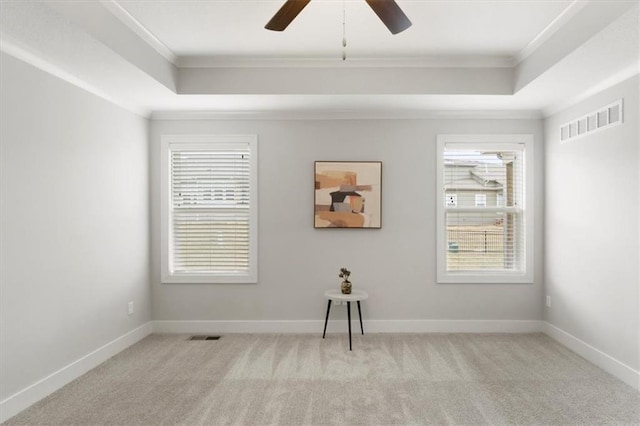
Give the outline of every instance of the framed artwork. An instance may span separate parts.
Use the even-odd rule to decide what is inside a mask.
[[[381,181],[382,165],[380,161],[370,162],[358,161],[354,162],[340,161],[315,161],[315,185],[314,228],[381,228]]]

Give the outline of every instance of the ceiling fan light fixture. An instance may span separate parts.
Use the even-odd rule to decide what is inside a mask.
[[[406,15],[398,5],[395,0],[366,0],[367,3],[392,34],[397,34],[409,28],[412,24]],[[283,31],[298,15],[311,0],[287,0],[266,25],[265,28],[274,31]]]
[[[366,0],[367,3],[392,34],[397,34],[409,28],[412,24],[406,15],[398,5],[395,0]]]
[[[265,26],[265,29],[276,31],[283,31],[298,15],[311,0],[287,0],[271,19]]]

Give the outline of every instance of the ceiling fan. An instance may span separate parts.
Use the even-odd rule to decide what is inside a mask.
[[[398,5],[395,0],[366,0],[367,3],[393,35],[405,30],[411,26],[411,22]],[[266,25],[265,29],[276,31],[283,31],[296,17],[311,0],[287,0],[284,4]]]

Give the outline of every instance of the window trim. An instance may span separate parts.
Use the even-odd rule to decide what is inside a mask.
[[[165,284],[180,283],[203,284],[252,284],[258,282],[258,158],[257,135],[161,135],[161,163],[160,167],[161,187],[161,283]],[[171,215],[169,203],[171,199],[170,164],[171,148],[174,144],[185,148],[204,147],[212,145],[221,145],[248,144],[251,152],[250,163],[250,206],[249,219],[250,223],[249,240],[249,272],[245,275],[238,275],[202,273],[172,273],[169,267],[170,263],[169,254],[171,250]]]
[[[534,191],[534,153],[533,134],[503,134],[499,135],[483,134],[439,134],[437,138],[437,175],[436,180],[437,214],[436,223],[437,283],[445,284],[453,283],[494,284],[500,283],[531,284],[534,280],[534,213],[533,209]],[[524,145],[524,169],[525,186],[523,190],[524,206],[520,206],[525,223],[525,271],[512,272],[508,271],[500,272],[452,272],[446,270],[446,210],[445,205],[442,201],[445,193],[444,186],[444,153],[445,145],[454,143],[468,146],[481,145],[502,149],[512,145]]]

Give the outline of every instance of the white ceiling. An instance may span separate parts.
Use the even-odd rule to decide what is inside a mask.
[[[118,0],[119,4],[152,34],[178,56],[279,57],[283,58],[340,57],[342,52],[343,1],[339,0],[312,0],[284,32],[275,32],[264,29],[266,23],[285,1],[245,0],[179,1],[142,1]],[[413,23],[412,28],[393,36],[363,0],[344,0],[349,57],[371,58],[390,57],[413,57],[425,55],[497,55],[512,56],[522,50],[571,4],[571,0],[497,1],[455,1],[401,0],[397,2]]]
[[[348,61],[341,61],[342,0],[313,0],[282,34],[262,28],[285,0],[86,0],[0,1],[0,49],[139,114],[161,117],[180,115],[238,118],[249,117],[355,117],[359,118],[468,116],[475,117],[537,117],[557,110],[604,86],[613,84],[638,73],[639,23],[638,1],[594,2],[562,0],[397,0],[414,25],[403,33],[392,36],[363,0],[346,0]]]

